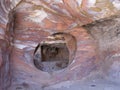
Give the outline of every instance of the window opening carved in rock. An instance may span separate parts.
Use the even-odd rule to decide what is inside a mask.
[[[71,62],[74,58],[73,57],[75,56],[76,48],[76,41],[75,37],[70,34],[66,33],[65,33],[59,32],[61,33],[55,33],[47,37],[46,40],[42,41],[36,48],[34,54],[34,63],[37,68],[43,71],[50,72],[51,72],[63,69],[67,67]]]

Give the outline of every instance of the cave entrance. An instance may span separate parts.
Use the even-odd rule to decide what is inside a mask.
[[[49,36],[36,47],[34,57],[34,63],[37,68],[43,71],[50,72],[51,72],[63,69],[67,67],[71,62],[73,59],[76,48],[76,42],[73,36],[69,34],[65,33],[56,33],[54,34]],[[74,55],[73,56],[73,57],[70,56]],[[71,54],[70,52],[71,50]]]
[[[59,40],[51,43],[47,42],[42,43],[41,46],[41,63],[43,64],[44,68],[42,68],[44,72],[45,71],[54,71],[62,69],[68,66],[69,62],[69,52],[65,42],[63,41],[64,42],[60,42]]]
[[[65,43],[53,43],[51,44],[45,43],[41,45],[41,50],[42,58],[41,58],[43,62],[44,62],[51,61],[49,62],[54,61],[68,61],[69,56],[69,52],[67,48]]]

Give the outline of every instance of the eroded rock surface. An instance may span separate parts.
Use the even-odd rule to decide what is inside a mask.
[[[111,17],[111,15],[117,15],[119,12],[119,1],[117,0],[59,0],[33,0],[35,1],[29,0],[1,0],[0,3],[0,43],[0,90],[37,90],[48,89],[44,87],[49,87],[55,84],[67,81],[73,81],[80,80],[90,75],[97,72],[100,77],[119,82],[118,78],[119,78],[119,38],[119,16]],[[77,46],[77,50],[74,58],[68,67],[61,70],[50,73],[42,71],[36,68],[33,61],[34,57],[34,52],[37,45],[43,41],[49,36],[57,32],[61,32],[68,33],[72,35],[76,38]],[[110,17],[110,18],[100,20],[88,25],[85,25],[94,21],[103,18],[107,18],[105,17]],[[67,48],[73,49],[72,44]],[[86,26],[81,27],[82,25]],[[116,78],[116,80],[112,79]]]

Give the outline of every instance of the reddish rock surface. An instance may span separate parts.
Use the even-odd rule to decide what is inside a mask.
[[[108,18],[104,23],[104,19],[99,22],[93,23],[92,22],[99,19],[111,16],[116,14],[119,8],[115,6],[116,1],[102,1],[96,0],[96,4],[92,3],[88,0],[83,0],[82,2],[70,0],[58,0],[60,1],[54,0],[34,0],[36,1],[28,0],[24,1],[16,0],[11,1],[7,0],[1,0],[0,3],[0,32],[0,90],[40,90],[41,87],[42,89],[46,87],[51,86],[55,84],[67,81],[73,81],[80,80],[90,75],[94,72],[100,72],[101,77],[104,77],[112,80],[114,78],[120,77],[119,72],[119,48],[118,44],[119,32],[119,28],[116,27],[119,26],[119,17],[111,17],[110,23]],[[66,68],[59,71],[56,71],[52,73],[45,72],[37,69],[33,62],[34,51],[38,44],[45,40],[47,36],[58,32],[63,32],[68,33],[72,35],[76,38],[77,42],[77,49],[75,57],[72,63]],[[110,30],[115,28],[115,33]],[[91,23],[93,24],[86,25],[86,24]],[[81,26],[85,24],[84,28]],[[117,32],[118,37],[115,36]],[[116,24],[113,25],[112,22]],[[112,29],[112,24],[114,27]],[[99,6],[102,5],[102,8]]]

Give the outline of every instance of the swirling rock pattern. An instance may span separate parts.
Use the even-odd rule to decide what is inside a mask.
[[[79,80],[86,76],[88,76],[91,72],[96,70],[98,69],[100,65],[99,64],[105,57],[109,55],[109,53],[105,54],[102,58],[100,51],[99,44],[101,45],[102,44],[97,42],[99,41],[101,37],[95,37],[99,39],[94,39],[91,35],[87,30],[82,28],[81,26],[92,22],[99,19],[108,17],[112,15],[115,15],[119,13],[119,0],[33,0],[0,0],[0,56],[0,90],[14,90],[21,89],[30,90],[34,90],[38,88],[45,87],[57,83],[68,80]],[[72,34],[76,38],[77,42],[77,48],[76,57],[75,57],[73,62],[65,69],[59,72],[55,72],[51,74],[44,72],[41,71],[36,68],[33,63],[33,54],[36,47],[36,46],[48,36],[57,32],[64,32]],[[96,33],[92,33],[95,35],[99,34],[99,31],[95,29]],[[96,28],[100,30],[99,26]],[[115,66],[113,64],[111,68]],[[113,69],[114,72],[117,69]],[[110,51],[110,55],[111,53],[113,51]],[[111,71],[108,72],[111,73]],[[103,48],[105,47],[100,47]]]

